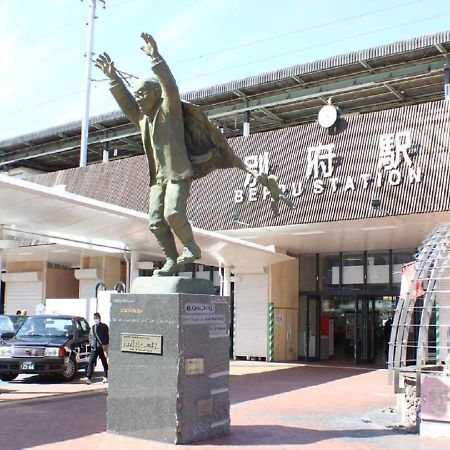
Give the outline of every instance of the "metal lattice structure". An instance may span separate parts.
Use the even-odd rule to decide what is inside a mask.
[[[450,225],[441,225],[435,229],[424,241],[417,254],[412,272],[413,276],[403,277],[400,297],[396,308],[390,336],[388,367],[390,384],[394,383],[395,393],[404,393],[404,378],[415,379],[416,395],[420,396],[422,373],[431,373],[442,372],[444,367],[448,364],[450,351]]]

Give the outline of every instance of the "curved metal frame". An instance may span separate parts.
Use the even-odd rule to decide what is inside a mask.
[[[439,281],[450,278],[442,276],[446,269],[450,268],[450,228],[447,224],[436,228],[427,238],[419,249],[416,260],[416,271],[405,298],[399,298],[394,317],[389,346],[388,365],[389,383],[394,382],[394,389],[396,393],[403,392],[404,388],[400,384],[400,373],[407,370],[416,375],[416,394],[420,395],[421,374],[423,369],[427,364],[428,337],[433,310],[436,306],[436,293],[440,292],[439,287]],[[423,304],[419,307],[421,312],[417,345],[417,351],[416,364],[406,369],[409,333],[414,325],[411,325],[414,311],[418,309],[416,291],[418,281],[421,281],[424,289]]]

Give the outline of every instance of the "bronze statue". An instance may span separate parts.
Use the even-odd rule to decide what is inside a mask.
[[[268,188],[272,196],[272,210],[278,215],[278,201],[281,200],[292,207],[291,203],[281,191],[274,176],[256,172],[246,167],[242,160],[236,156],[223,135],[206,117],[199,106],[181,101],[175,80],[168,66],[159,53],[155,40],[148,34],[142,33],[145,44],[141,49],[152,59],[152,70],[156,78],[139,79],[134,88],[134,97],[125,85],[108,54],[104,53],[97,58],[96,64],[110,80],[110,90],[123,112],[134,125],[140,129],[144,149],[147,156],[150,180],[149,225],[166,257],[166,262],[162,268],[153,273],[158,276],[170,276],[183,269],[185,263],[192,262],[201,257],[200,249],[194,239],[191,226],[186,215],[186,208],[192,180],[205,176],[215,169],[237,167],[255,176],[257,181]],[[175,243],[174,233],[183,245],[183,251],[179,256]]]

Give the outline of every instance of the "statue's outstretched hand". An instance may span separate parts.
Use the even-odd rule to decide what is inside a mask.
[[[147,55],[154,59],[158,57],[159,57],[159,55],[157,45],[155,40],[150,34],[146,33],[141,33],[141,37],[142,37],[145,43],[145,45],[141,47],[141,50]]]
[[[117,78],[117,71],[115,67],[113,62],[110,57],[107,53],[103,53],[98,56],[95,62],[95,66],[101,69],[106,76],[110,79],[113,80]]]
[[[293,208],[292,201],[286,197],[278,184],[278,178],[274,175],[269,175],[265,173],[259,173],[256,178],[259,183],[263,186],[267,188],[271,195],[271,208],[275,216],[279,216],[279,212],[278,205],[280,200],[286,204],[291,208]]]

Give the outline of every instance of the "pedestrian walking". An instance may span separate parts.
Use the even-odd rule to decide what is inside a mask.
[[[90,345],[91,349],[89,357],[88,367],[86,376],[84,379],[87,384],[91,384],[94,370],[98,357],[101,361],[104,369],[104,375],[103,382],[106,383],[108,378],[108,364],[104,349],[109,345],[109,329],[107,325],[101,322],[101,315],[97,311],[94,315],[94,321],[95,323],[92,327],[90,333]]]

